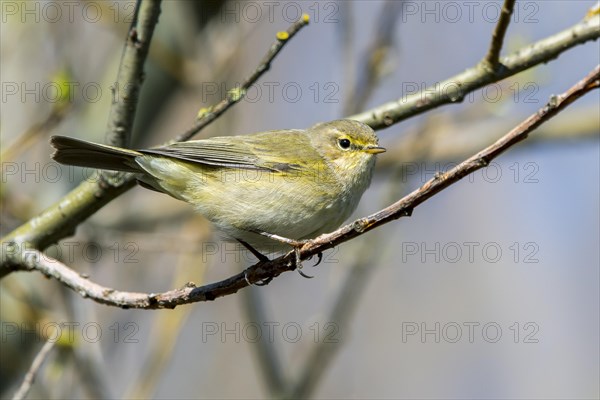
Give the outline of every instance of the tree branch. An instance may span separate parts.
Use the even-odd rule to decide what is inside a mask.
[[[504,39],[514,7],[516,0],[505,0],[501,13],[493,34],[488,52],[484,59],[484,63],[493,71],[496,71],[500,66],[500,54],[503,44]]]
[[[377,239],[383,240],[380,230],[375,235],[362,243],[362,249],[356,252],[357,256],[346,275],[334,302],[331,310],[325,320],[335,323],[337,332],[348,332],[351,321],[355,311],[371,277],[377,269],[373,268],[372,251],[374,243],[381,243]],[[309,398],[314,397],[313,393],[327,372],[337,352],[344,346],[342,340],[332,341],[321,340],[314,343],[311,349],[307,349],[308,356],[296,378],[289,386],[283,398],[288,399]]]
[[[600,36],[600,16],[596,15],[582,21],[574,26],[559,33],[534,43],[511,54],[501,59],[504,68],[493,71],[484,67],[480,64],[442,82],[438,83],[422,92],[406,95],[399,99],[349,117],[367,124],[376,130],[388,127],[398,122],[442,105],[461,102],[467,94],[487,85],[501,80],[537,65],[556,58],[563,52],[576,46],[592,40],[597,40]]]
[[[382,8],[376,24],[377,29],[375,34],[375,38],[363,56],[358,58],[357,76],[352,85],[349,85],[349,92],[345,100],[344,109],[344,115],[358,112],[362,110],[386,72],[385,69],[385,63],[394,45],[394,34],[396,26],[400,20],[400,15],[403,9],[403,3],[396,1],[389,1],[384,4]],[[344,68],[349,68],[346,64]]]
[[[55,341],[47,340],[34,359],[22,383],[13,397],[13,400],[20,400],[24,399],[27,395],[35,379],[35,377],[49,353],[55,345]]]
[[[266,388],[272,398],[282,398],[282,394],[285,393],[285,389],[288,384],[288,380],[285,374],[286,370],[282,364],[281,352],[277,348],[276,344],[269,340],[266,335],[262,335],[253,347],[255,348],[260,368],[263,373]],[[266,315],[263,299],[261,297],[261,292],[257,286],[243,292],[242,304],[248,321],[262,325],[270,319]]]
[[[117,75],[118,89],[114,89],[119,95],[115,96],[109,114],[106,142],[114,146],[127,147],[135,118],[139,94],[144,78],[144,64],[147,57],[154,29],[158,22],[161,0],[149,0],[137,2],[131,25],[129,29],[119,66],[119,70]]]
[[[486,166],[503,152],[524,139],[539,126],[553,117],[586,93],[600,86],[600,64],[590,74],[561,95],[552,96],[547,104],[494,143],[447,172],[438,174],[419,188],[398,201],[374,214],[357,220],[331,233],[322,235],[309,241],[298,250],[301,259],[303,260],[350,240],[388,222],[411,215],[415,207],[469,174]],[[53,277],[85,297],[89,297],[100,303],[127,308],[155,309],[160,308],[173,308],[179,305],[203,301],[210,301],[220,297],[234,293],[252,283],[275,277],[286,271],[295,269],[295,255],[293,251],[276,259],[258,263],[248,268],[243,272],[221,281],[200,287],[190,283],[183,287],[160,294],[151,294],[122,292],[101,286],[83,277],[60,262],[51,259],[37,250],[21,250],[14,243],[14,248],[4,250],[8,265],[14,269],[29,270],[34,269]]]
[[[226,98],[214,106],[201,110],[198,120],[189,130],[176,137],[175,141],[187,141],[203,128],[209,124],[217,118],[233,105],[242,100],[246,93],[247,89],[251,87],[261,76],[269,70],[272,62],[277,55],[289,40],[299,31],[310,22],[308,14],[303,14],[301,18],[290,26],[287,31],[281,31],[277,33],[277,39],[272,45],[252,74],[237,88],[230,90],[227,94]]]

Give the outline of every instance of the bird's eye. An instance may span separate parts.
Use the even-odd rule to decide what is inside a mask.
[[[350,140],[346,138],[343,138],[338,140],[338,144],[341,149],[346,150],[350,148],[351,144]]]

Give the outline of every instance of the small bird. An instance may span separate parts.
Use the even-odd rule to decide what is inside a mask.
[[[229,236],[245,246],[261,259],[262,252],[277,252],[288,249],[296,242],[316,237],[339,227],[356,208],[362,195],[370,184],[376,155],[386,150],[378,145],[378,138],[369,126],[358,121],[344,119],[318,124],[306,130],[291,129],[262,132],[246,135],[221,137],[174,143],[161,147],[139,150],[126,149],[62,136],[52,136],[51,143],[57,151],[52,156],[58,163],[134,173],[140,185],[190,203],[196,210]]]

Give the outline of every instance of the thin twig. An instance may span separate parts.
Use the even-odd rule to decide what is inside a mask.
[[[307,242],[299,251],[299,256],[303,260],[350,240],[388,222],[404,217],[411,216],[414,208],[469,174],[486,166],[503,152],[524,139],[539,126],[553,117],[583,95],[599,87],[600,83],[600,64],[587,76],[561,95],[552,96],[549,103],[494,143],[447,172],[438,174],[419,188],[398,201],[374,214],[357,220],[334,231]],[[155,309],[160,308],[173,308],[179,305],[203,301],[211,301],[217,298],[232,294],[252,283],[275,277],[286,271],[295,269],[296,255],[294,251],[273,260],[257,263],[240,273],[218,282],[200,287],[190,284],[183,287],[160,294],[151,294],[122,292],[101,286],[84,278],[63,264],[50,258],[37,250],[20,251],[16,245],[12,250],[7,246],[3,246],[4,257],[9,267],[16,269],[34,269],[55,278],[85,297],[89,297],[100,303],[127,308]]]
[[[19,388],[13,397],[13,400],[20,400],[25,398],[29,391],[33,383],[38,372],[49,353],[55,345],[55,341],[47,340],[34,359],[24,379]]]
[[[358,75],[349,90],[349,94],[346,99],[344,109],[344,114],[356,113],[362,110],[385,73],[385,65],[388,56],[394,45],[394,34],[396,25],[400,20],[399,16],[403,9],[403,3],[393,0],[388,0],[382,8],[376,24],[377,30],[373,41],[363,56],[358,59]]]
[[[279,398],[284,391],[287,385],[287,378],[285,374],[286,369],[282,365],[282,359],[281,354],[273,341],[270,341],[266,335],[262,335],[258,341],[253,346],[256,350],[260,366],[269,392],[273,398]],[[264,301],[261,297],[261,291],[256,288],[252,288],[243,292],[244,296],[242,302],[244,310],[250,323],[255,323],[261,326],[270,319],[265,317]]]
[[[37,139],[53,129],[61,122],[62,122],[70,107],[54,107],[44,121],[35,124],[29,128],[3,149],[0,155],[0,159],[3,164],[7,163],[15,159],[18,155],[26,150],[35,143]]]
[[[217,118],[233,105],[243,99],[246,94],[247,89],[251,87],[261,76],[269,70],[272,62],[288,41],[300,30],[309,23],[309,15],[303,14],[301,18],[290,26],[287,31],[277,32],[277,39],[271,46],[257,67],[249,77],[237,88],[228,92],[226,97],[222,101],[206,110],[189,130],[177,136],[175,141],[187,141],[203,128]]]
[[[370,278],[377,269],[373,264],[373,243],[378,243],[378,235],[363,242],[361,249],[357,251],[357,256],[346,275],[334,302],[332,309],[325,320],[334,323],[337,332],[347,332],[355,311],[366,288]],[[308,350],[309,354],[297,377],[283,398],[292,399],[310,398],[319,383],[325,375],[336,354],[342,347],[344,341],[337,339],[331,340],[321,340],[315,343],[312,348]],[[381,231],[376,231],[381,239]]]
[[[155,393],[163,378],[168,370],[180,337],[189,318],[194,309],[189,307],[170,313],[158,313],[152,322],[152,337],[149,346],[144,351],[144,355],[140,357],[140,365],[137,377],[132,380],[128,388],[121,393],[120,397],[126,399],[148,399],[157,397]],[[189,270],[188,266],[192,263],[200,263],[195,265],[195,278],[204,283],[204,275],[208,267],[208,261],[200,256],[198,252],[187,253],[182,251],[178,256],[174,266],[172,275],[169,280],[172,284],[183,281]],[[193,221],[188,219],[185,223],[180,223],[182,234],[198,242],[207,241],[212,233],[208,230],[196,231],[197,226]]]
[[[499,59],[505,35],[510,22],[516,0],[505,0],[505,1],[500,14],[499,19],[493,32],[489,49],[487,54],[484,59],[484,63],[493,71],[496,71],[500,65]]]
[[[496,82],[543,63],[556,58],[566,50],[592,40],[597,40],[600,36],[600,16],[596,15],[583,21],[570,28],[525,47],[501,59],[502,68],[494,72],[480,64],[415,94],[411,94],[352,116],[348,117],[365,123],[375,129],[382,129],[409,118],[443,105],[461,102],[468,94],[489,84]]]

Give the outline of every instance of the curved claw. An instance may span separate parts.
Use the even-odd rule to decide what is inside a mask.
[[[265,286],[269,284],[272,281],[273,277],[269,277],[269,278],[259,281],[253,284],[256,286]]]
[[[310,279],[314,278],[314,276],[312,276],[308,275],[303,272],[302,271],[301,269],[297,269],[297,271],[301,276],[305,278]]]
[[[320,253],[317,253],[318,260],[317,261],[313,266],[314,267],[318,266],[322,261],[323,257],[323,256],[322,252],[318,252]]]
[[[247,272],[245,270],[244,273],[244,278],[249,287],[254,285],[257,286],[265,286],[269,284],[272,281],[273,277],[269,277],[263,280],[253,283],[251,283],[247,276]]]
[[[310,279],[314,277],[309,275],[308,275],[303,272],[302,271],[302,264],[300,254],[300,248],[298,247],[294,247],[295,261],[295,268],[300,275],[305,278]]]

